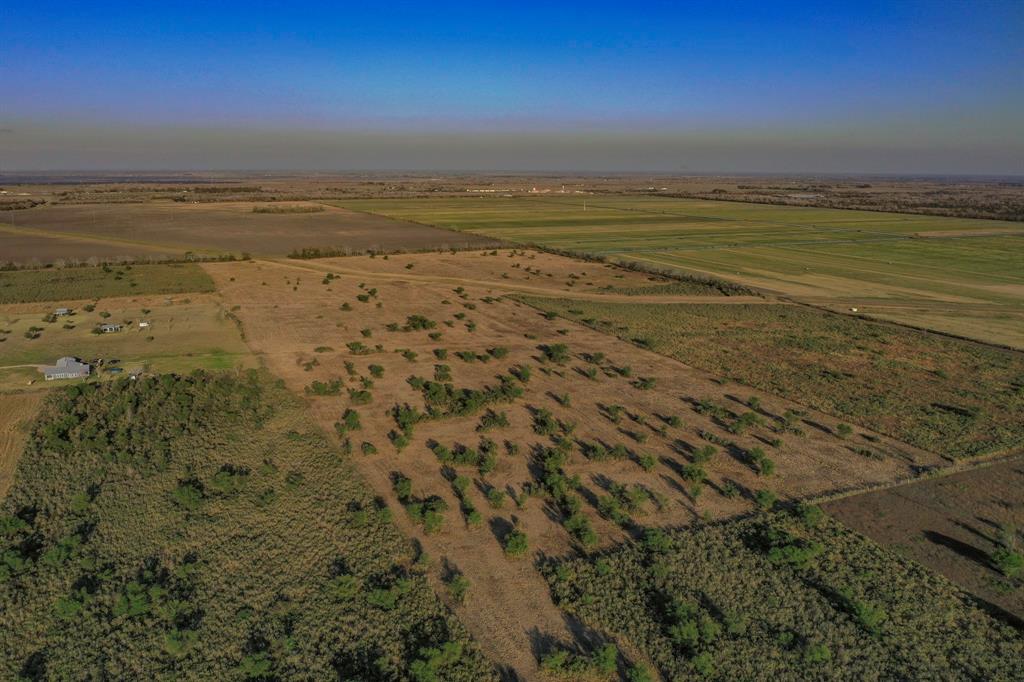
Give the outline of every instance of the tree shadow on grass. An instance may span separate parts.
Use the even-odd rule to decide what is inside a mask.
[[[936,531],[927,530],[922,533],[926,539],[933,543],[946,548],[964,558],[977,563],[987,568],[990,568],[990,561],[987,553],[969,544],[944,534]]]

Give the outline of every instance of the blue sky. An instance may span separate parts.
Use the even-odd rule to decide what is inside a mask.
[[[457,154],[460,142],[472,151],[519,134],[526,145],[553,138],[591,152],[606,145],[608,169],[640,169],[644,162],[694,170],[744,170],[704,167],[629,151],[629,140],[663,140],[704,165],[715,166],[714,143],[749,142],[752,157],[723,152],[720,162],[771,171],[774,153],[780,170],[844,170],[798,166],[823,162],[828,146],[849,157],[850,171],[899,171],[899,160],[882,153],[896,146],[914,151],[905,171],[966,172],[1016,172],[1012,151],[1024,150],[1024,2],[933,2],[697,3],[388,3],[383,6],[260,2],[5,5],[0,14],[0,150],[9,146],[3,166],[39,167],[58,162],[90,164],[89,149],[95,151],[96,166],[136,163],[156,167],[171,161],[197,166],[236,162],[300,167],[302,159],[281,155],[290,141],[317,139],[343,150],[352,142],[387,141],[384,161],[402,168],[399,140],[441,140],[456,153],[448,162],[480,164],[488,159]],[[251,141],[258,132],[266,136],[266,159],[236,150],[219,160],[217,153]],[[44,132],[68,145],[66,158],[39,141]],[[196,149],[208,148],[190,164],[179,146],[191,139]],[[564,169],[585,160],[567,147]],[[154,142],[148,153],[136,140],[146,130]],[[120,162],[115,150],[119,130],[126,145]],[[557,158],[538,158],[538,168],[557,165]],[[863,151],[879,151],[877,167]]]

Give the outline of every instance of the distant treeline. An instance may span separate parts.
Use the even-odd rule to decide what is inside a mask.
[[[264,206],[253,206],[252,212],[262,214],[293,214],[316,213],[326,211],[322,205],[266,205]]]
[[[195,186],[189,187],[186,191],[205,194],[220,194],[243,193],[256,193],[263,192],[262,188],[258,186],[215,186],[208,185],[204,186]]]
[[[763,188],[756,190],[749,186],[740,186],[742,193],[730,193],[726,190],[716,189],[709,192],[658,192],[658,196],[671,198],[702,199],[774,205],[825,208],[920,215],[1012,221],[1024,222],[1024,201],[1018,198],[945,196],[937,193],[930,193],[924,196],[884,196],[855,192],[830,192],[814,198],[803,198],[786,195],[772,195],[764,192],[775,188]],[[809,188],[803,191],[821,191]]]
[[[129,264],[164,264],[247,261],[252,259],[251,254],[244,252],[238,255],[230,253],[206,256],[186,252],[183,256],[175,257],[136,257],[126,256],[106,258],[93,257],[83,261],[60,259],[51,263],[37,265],[8,261],[0,262],[0,271],[10,271],[52,269],[81,268],[124,265]]]
[[[491,251],[493,247],[488,248],[477,245],[464,244],[456,246],[445,245],[433,248],[405,249],[393,249],[387,250],[376,248],[361,249],[349,247],[307,247],[291,251],[287,257],[291,259],[307,260],[361,255],[380,256],[391,254],[440,253],[454,253],[464,251]]]
[[[8,211],[29,209],[39,205],[44,205],[47,201],[40,199],[16,199],[18,200],[0,202],[0,211]]]
[[[667,279],[713,289],[726,296],[759,295],[759,292],[745,286],[713,277],[687,274],[672,268],[663,268],[649,265],[639,262],[618,259],[583,251],[560,249],[538,244],[527,244],[529,248],[553,254],[585,261],[602,263],[628,270],[653,275]]]

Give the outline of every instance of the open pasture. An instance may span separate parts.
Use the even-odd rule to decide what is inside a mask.
[[[474,198],[437,200],[372,200],[343,202],[344,206],[518,242],[597,254],[653,267],[709,275],[838,309],[858,308],[860,312],[1002,344],[1024,346],[1024,225],[1002,221],[684,199],[592,195],[587,197]],[[963,325],[962,318],[999,320],[994,324]]]
[[[235,323],[219,303],[208,295],[100,299],[92,311],[77,306],[69,316],[48,318],[54,305],[37,303],[0,306],[0,390],[23,386],[29,381],[44,384],[36,365],[52,365],[59,356],[75,356],[86,361],[117,358],[124,371],[139,369],[150,371],[189,371],[196,368],[221,369],[252,365],[252,359]],[[93,330],[102,323],[124,324],[121,332],[97,334]],[[102,369],[93,375],[102,378],[116,376]],[[68,381],[44,382],[48,388]],[[149,321],[150,327],[139,328],[139,321]]]
[[[546,287],[549,295],[563,290],[570,271],[578,276],[573,289],[588,291],[609,285],[638,286],[648,277],[595,264],[543,254],[501,250],[483,253],[400,255],[302,261],[204,264],[224,301],[241,320],[247,343],[267,367],[293,391],[306,395],[311,411],[325,429],[334,430],[366,480],[397,510],[396,523],[428,551],[467,579],[472,587],[457,611],[490,656],[531,678],[537,673],[530,632],[577,645],[578,629],[551,603],[545,583],[528,561],[508,557],[508,538],[524,533],[527,556],[560,555],[574,547],[605,547],[636,535],[643,526],[675,526],[746,513],[771,499],[800,499],[906,479],[945,460],[860,427],[845,434],[838,420],[761,391],[719,383],[714,376],[596,331],[546,316],[501,296],[516,288]],[[542,275],[511,279],[527,268]]]
[[[269,212],[266,204],[245,201],[195,204],[169,201],[125,204],[49,205],[0,215],[0,223],[19,228],[19,234],[30,228],[43,236],[55,236],[74,239],[108,240],[122,248],[138,247],[138,257],[150,256],[155,249],[176,253],[191,251],[206,255],[250,253],[256,255],[284,255],[294,250],[309,247],[347,249],[357,253],[369,250],[410,250],[491,245],[493,240],[470,234],[462,234],[333,207],[313,212],[297,212],[300,204],[290,203],[290,212]],[[65,247],[59,253],[43,251],[25,254],[44,262],[69,255]],[[6,253],[4,242],[12,233],[0,231],[0,252]],[[96,253],[83,251],[82,259]]]
[[[1024,424],[1019,417],[1024,407],[1024,356],[1019,352],[794,305],[671,305],[633,304],[533,297],[525,300],[539,308],[633,341],[697,367],[785,397],[921,447],[955,458],[1014,451],[1024,448]]]
[[[0,304],[51,301],[57,303],[123,296],[170,294],[213,291],[213,282],[199,266],[189,263],[175,264],[122,265],[57,268],[0,272]]]
[[[413,199],[350,200],[336,203],[347,208],[482,234],[514,242],[536,243],[552,247],[607,254],[679,248],[699,249],[796,243],[819,243],[908,239],[922,234],[934,237],[949,235],[960,237],[998,233],[1024,235],[1024,226],[1011,222],[802,207],[775,206],[689,199],[593,195],[585,197],[501,197],[421,200]]]

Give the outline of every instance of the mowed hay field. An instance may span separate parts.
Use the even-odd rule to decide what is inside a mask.
[[[298,262],[205,263],[224,301],[241,320],[246,340],[264,364],[292,390],[305,396],[320,425],[334,431],[365,479],[397,510],[396,523],[444,567],[433,579],[464,575],[470,586],[464,603],[451,603],[489,656],[531,680],[538,675],[536,656],[555,642],[590,648],[593,634],[551,604],[548,588],[530,559],[610,545],[634,537],[646,526],[674,526],[744,514],[775,499],[793,500],[890,483],[943,464],[944,459],[860,427],[840,437],[839,420],[754,389],[721,384],[714,376],[594,330],[543,316],[536,310],[502,297],[517,287],[557,294],[568,286],[583,291],[647,286],[646,275],[546,254],[503,250],[492,252],[357,257]],[[507,556],[505,546],[521,532],[527,540],[522,556]]]
[[[28,438],[29,426],[45,394],[44,392],[35,391],[9,394],[0,393],[0,500],[5,495],[13,481],[15,470],[24,445]]]
[[[20,211],[11,211],[0,217],[0,226],[14,226],[22,237],[25,229],[36,230],[40,235],[79,239],[107,240],[126,249],[137,244],[139,257],[151,256],[154,248],[173,252],[190,251],[208,255],[245,252],[257,255],[281,255],[307,247],[346,249],[356,252],[371,250],[410,250],[492,245],[494,240],[481,236],[458,233],[318,204],[325,210],[312,212],[266,212],[267,203],[235,202],[193,204],[178,202],[152,202],[133,204],[48,205]],[[36,252],[23,254],[26,260],[34,258],[44,262],[69,256],[65,248],[58,253]],[[14,233],[0,231],[0,253],[9,253],[3,242]],[[96,253],[83,251],[82,259]],[[5,255],[4,260],[15,260],[14,255]]]
[[[860,312],[1004,344],[1024,346],[1024,225],[1012,222],[654,197],[550,197],[534,198],[474,198],[443,200],[371,200],[343,202],[345,207],[472,232],[510,241],[593,253],[662,268],[705,274],[842,309],[856,306]]]
[[[705,370],[783,396],[921,447],[952,457],[967,457],[1008,452],[1024,448],[1024,353],[795,305],[679,305],[633,304],[533,297],[522,299],[537,307],[635,342]]]
[[[1021,548],[1024,541],[1024,460],[1020,457],[988,466],[878,491],[838,499],[823,505],[827,512],[851,528],[943,575],[986,602],[1006,611],[1024,626],[1024,571],[1015,576],[1005,574],[995,557],[999,547]]]

